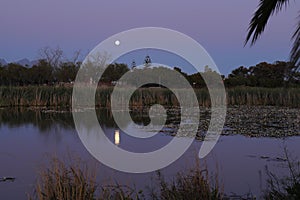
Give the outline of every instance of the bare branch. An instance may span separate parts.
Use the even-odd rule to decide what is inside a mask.
[[[59,67],[62,61],[63,55],[63,50],[58,47],[54,49],[53,50],[52,48],[48,46],[43,48],[39,51],[40,58],[46,60],[47,63],[51,66],[56,68]]]

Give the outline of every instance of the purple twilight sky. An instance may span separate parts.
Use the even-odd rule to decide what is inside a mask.
[[[298,12],[297,7],[300,3],[292,1],[287,9],[271,19],[265,32],[254,47],[243,46],[249,21],[259,1],[225,0],[193,0],[189,1],[165,0],[154,0],[150,1],[138,0],[113,0],[107,1],[95,0],[1,0],[0,7],[0,57],[9,62],[24,58],[33,59],[38,59],[38,50],[45,46],[60,47],[70,57],[75,50],[80,50],[85,54],[94,48],[97,44],[111,35],[132,28],[150,26],[164,27],[179,31],[188,35],[200,43],[212,57],[222,73],[227,74],[233,69],[241,65],[250,66],[262,61],[273,62],[277,60],[287,60],[291,44],[290,38],[295,28]]]

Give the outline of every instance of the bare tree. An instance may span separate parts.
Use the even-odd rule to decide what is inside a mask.
[[[111,56],[106,52],[98,52],[88,55],[83,64],[83,69],[85,72],[83,77],[88,78],[89,81],[90,79],[90,82],[95,82],[95,81],[100,79],[101,76],[104,72],[108,65],[111,58]]]
[[[63,51],[60,47],[54,48],[52,48],[48,46],[45,47],[39,50],[39,54],[40,58],[46,61],[50,66],[54,68],[58,68],[63,61],[62,61],[64,57],[63,52]]]
[[[77,62],[78,64],[79,60],[79,59],[81,55],[81,50],[76,50],[78,51],[75,51],[73,56],[71,60],[72,63],[76,65]]]

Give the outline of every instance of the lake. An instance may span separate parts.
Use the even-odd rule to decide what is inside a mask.
[[[132,174],[117,171],[99,163],[85,148],[80,140],[73,123],[72,113],[68,111],[59,111],[40,108],[41,109],[26,108],[20,109],[4,108],[0,110],[0,157],[1,161],[0,172],[0,177],[16,177],[15,182],[0,182],[0,199],[26,199],[28,193],[32,193],[39,170],[49,162],[51,156],[56,155],[61,158],[65,158],[69,154],[75,155],[88,162],[97,163],[98,181],[103,184],[116,181],[120,183],[133,185],[146,191],[145,187],[155,183],[155,172],[139,174]],[[286,147],[293,157],[300,158],[300,137],[296,136],[287,137],[286,139],[263,137],[251,137],[239,135],[222,136],[211,153],[206,157],[200,160],[200,164],[207,166],[211,173],[217,173],[226,194],[234,194],[243,195],[250,192],[259,197],[266,185],[266,177],[265,168],[267,165],[269,169],[277,174],[286,174],[288,173],[282,160],[284,157],[284,147]],[[146,152],[160,148],[173,139],[172,134],[164,133],[160,133],[154,136],[148,141],[141,139],[137,139],[127,135],[120,130],[116,126],[109,111],[105,110],[97,110],[99,121],[109,139],[113,142],[118,143],[119,147],[136,152]],[[187,170],[195,166],[195,159],[202,143],[200,140],[195,140],[187,151],[178,160],[160,171],[167,178],[171,179],[177,172]],[[133,113],[132,118],[139,124],[147,123],[147,118],[144,114],[138,113]],[[118,142],[114,135],[119,132]],[[134,126],[134,124],[130,123],[126,126]]]

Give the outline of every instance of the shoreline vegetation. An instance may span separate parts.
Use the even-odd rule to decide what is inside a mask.
[[[186,171],[178,172],[172,180],[166,179],[160,171],[156,172],[155,180],[151,180],[156,184],[147,186],[146,188],[137,188],[130,185],[122,185],[115,181],[111,183],[101,184],[97,183],[97,164],[91,164],[95,167],[92,167],[88,164],[77,158],[73,159],[72,155],[68,160],[62,160],[57,157],[53,157],[50,161],[51,164],[40,170],[38,178],[32,192],[28,194],[28,200],[38,199],[43,200],[54,199],[95,200],[105,200],[109,199],[113,200],[138,200],[151,199],[155,200],[184,199],[229,199],[224,195],[222,186],[218,180],[218,176],[209,172],[207,168],[199,165],[199,159],[196,166]]]
[[[71,85],[66,86],[0,86],[0,107],[46,107],[69,108],[72,106],[72,93],[73,89]],[[274,88],[252,87],[240,86],[238,87],[226,88],[227,100],[227,106],[237,106],[241,105],[246,106],[270,106],[287,107],[300,108],[300,87],[292,88]],[[168,88],[153,87],[155,88],[140,88],[135,91],[130,100],[130,106],[135,107],[141,107],[156,104],[160,104],[164,106],[172,106],[177,107],[179,104],[174,94]],[[113,86],[106,86],[104,87],[98,87],[95,97],[95,107],[110,108],[110,97],[113,90]],[[199,102],[199,106],[210,107],[211,102],[208,90],[205,88],[194,88],[195,93]],[[119,99],[123,99],[121,95]]]
[[[50,159],[50,164],[40,170],[36,181],[31,190],[27,195],[28,200],[38,199],[43,200],[53,199],[100,200],[143,200],[147,199],[158,200],[182,200],[186,199],[197,200],[211,199],[218,200],[243,199],[251,200],[260,199],[299,199],[300,195],[299,190],[300,179],[299,162],[295,162],[290,156],[288,150],[284,147],[284,152],[285,158],[283,164],[288,169],[289,175],[277,176],[266,167],[265,172],[267,176],[265,189],[259,194],[255,195],[250,192],[242,195],[233,193],[228,194],[224,192],[224,185],[220,177],[219,170],[215,172],[211,172],[206,165],[200,162],[199,158],[196,158],[196,162],[194,166],[178,172],[171,178],[166,178],[161,171],[157,171],[154,179],[151,178],[151,183],[142,188],[138,188],[133,184],[122,185],[116,181],[109,181],[99,184],[98,181],[97,164],[91,164],[84,161],[71,155],[68,159],[62,159],[55,156]]]

